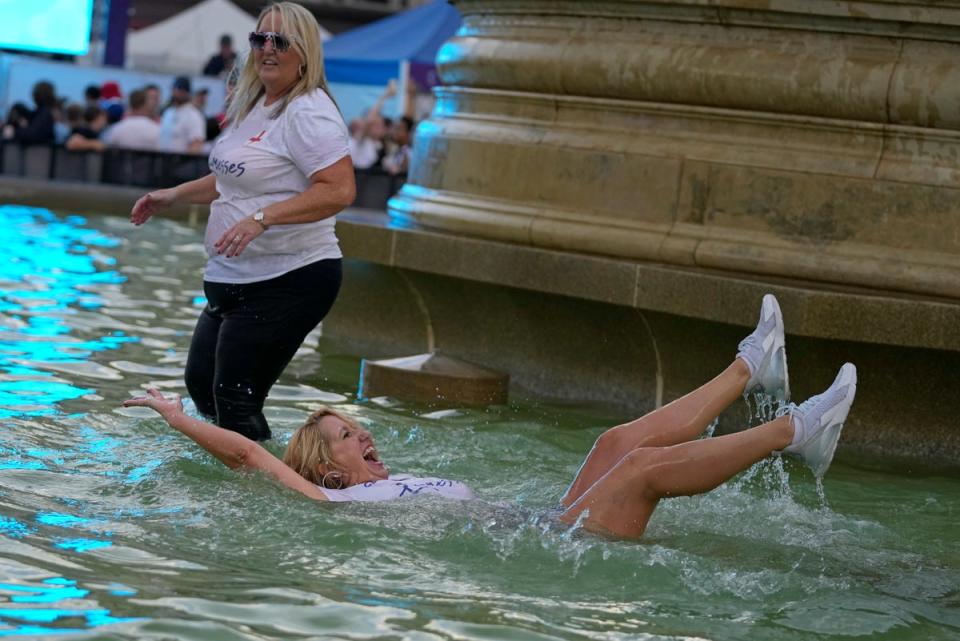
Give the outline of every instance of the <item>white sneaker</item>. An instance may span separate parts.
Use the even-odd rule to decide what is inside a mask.
[[[785,349],[784,325],[780,308],[775,296],[768,294],[763,297],[760,318],[756,330],[739,343],[737,356],[747,364],[751,374],[744,393],[761,391],[781,401],[788,401],[790,397],[789,381]]]
[[[843,426],[855,397],[857,382],[856,366],[847,362],[841,368],[835,380],[826,391],[807,400],[798,406],[792,403],[779,414],[788,414],[792,417],[795,433],[792,443],[782,452],[796,455],[803,459],[817,477],[822,477],[832,461]]]

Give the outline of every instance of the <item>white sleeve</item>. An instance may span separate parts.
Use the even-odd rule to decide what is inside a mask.
[[[331,103],[327,109],[324,105],[311,101],[287,114],[289,118],[285,135],[285,142],[290,158],[308,179],[316,172],[332,165],[350,153],[348,133],[339,113]]]

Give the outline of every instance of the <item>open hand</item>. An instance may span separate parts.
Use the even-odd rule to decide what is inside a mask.
[[[249,243],[262,234],[264,230],[258,222],[249,217],[242,220],[234,225],[226,231],[214,245],[218,254],[225,254],[227,258],[239,256]]]
[[[162,189],[154,191],[148,193],[136,201],[131,211],[131,222],[136,225],[141,225],[147,221],[152,215],[174,204],[175,200],[175,194],[173,189]]]
[[[149,388],[147,391],[147,396],[132,398],[122,402],[123,407],[147,407],[157,412],[166,419],[183,411],[183,407],[180,395],[176,394],[169,398],[165,397],[156,388]]]

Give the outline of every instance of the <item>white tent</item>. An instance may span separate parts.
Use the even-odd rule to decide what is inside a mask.
[[[255,30],[257,19],[227,0],[206,0],[155,25],[127,34],[127,54],[128,66],[139,70],[190,75],[198,75],[210,57],[219,51],[219,40],[222,35],[228,34],[232,37],[235,50],[242,56],[248,51],[247,39],[249,32]],[[331,35],[321,27],[321,35],[325,41]]]

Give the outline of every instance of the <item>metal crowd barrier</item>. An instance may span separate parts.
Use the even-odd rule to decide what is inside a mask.
[[[182,182],[198,178],[209,173],[206,155],[169,153],[155,151],[108,148],[103,151],[71,151],[58,144],[23,145],[13,142],[1,142],[0,147],[0,174],[50,180],[108,184],[140,187],[147,189],[170,187]],[[406,179],[405,175],[391,175],[379,169],[358,170],[356,172],[357,196],[353,206],[358,207],[385,210],[388,199],[400,189]]]

